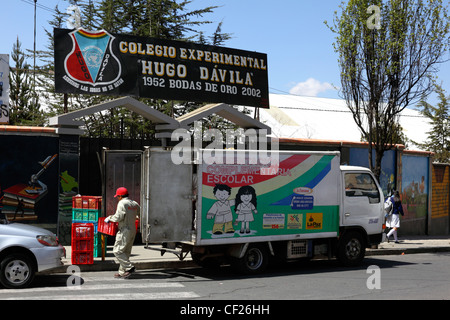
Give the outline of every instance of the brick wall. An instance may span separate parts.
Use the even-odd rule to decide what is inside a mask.
[[[431,219],[429,227],[429,235],[440,235],[449,233],[449,227],[450,197],[449,193],[450,189],[450,164],[437,164],[433,163],[432,168],[432,186]]]

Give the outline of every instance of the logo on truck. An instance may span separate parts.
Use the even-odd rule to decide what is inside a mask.
[[[323,221],[323,214],[321,213],[309,213],[307,214],[306,229],[309,230],[318,230],[322,229]]]

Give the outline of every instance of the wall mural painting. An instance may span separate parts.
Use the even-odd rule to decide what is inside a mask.
[[[402,202],[405,213],[405,219],[421,219],[427,217],[428,203],[429,161],[429,157],[423,157],[403,155],[402,160]]]
[[[379,183],[383,191],[385,197],[389,196],[396,187],[395,180],[395,171],[396,163],[395,159],[396,155],[396,150],[390,150],[385,152],[382,161],[382,165],[380,179]],[[363,148],[350,148],[350,158],[349,165],[360,166],[368,168],[369,166],[368,157],[368,153],[367,149]]]
[[[58,144],[58,139],[53,137],[33,136],[0,136],[0,143],[2,147],[0,166],[0,204],[1,218],[6,218],[10,221],[38,223],[55,223],[57,219],[58,189],[54,182],[58,180],[59,159]]]

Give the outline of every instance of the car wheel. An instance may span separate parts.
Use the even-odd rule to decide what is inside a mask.
[[[24,288],[30,285],[33,280],[35,273],[31,259],[25,255],[21,254],[11,254],[2,260],[0,266],[0,281],[3,286],[7,288]]]

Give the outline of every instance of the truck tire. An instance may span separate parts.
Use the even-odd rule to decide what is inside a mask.
[[[267,247],[261,244],[250,244],[242,258],[236,258],[232,260],[232,265],[238,272],[249,275],[254,274],[262,273],[266,268],[268,264],[269,257]]]
[[[364,258],[365,254],[365,244],[362,237],[361,233],[354,231],[344,233],[338,244],[338,258],[341,263],[346,266],[356,266],[360,264]]]
[[[33,264],[31,260],[27,255],[15,253],[7,256],[1,261],[0,266],[0,281],[3,286],[10,289],[16,288],[16,289],[29,287],[34,278],[35,272]]]

